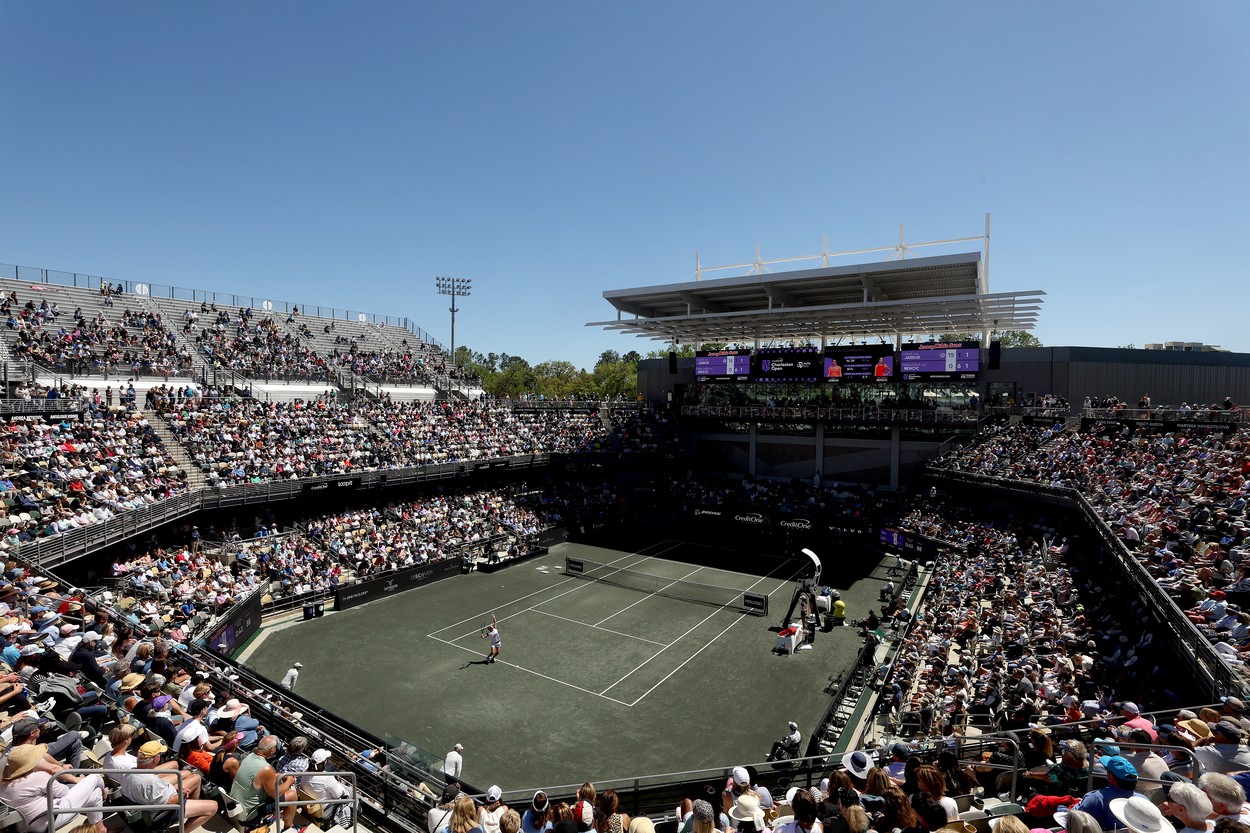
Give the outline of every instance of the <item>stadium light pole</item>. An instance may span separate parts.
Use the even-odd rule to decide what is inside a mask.
[[[458,310],[456,303],[456,298],[470,296],[472,279],[453,277],[435,276],[437,294],[451,296],[450,312],[451,316],[451,356],[453,363],[453,367],[457,366],[457,362],[455,350],[455,317]]]

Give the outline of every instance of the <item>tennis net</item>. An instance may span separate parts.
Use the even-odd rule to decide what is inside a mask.
[[[617,567],[576,558],[566,557],[565,574],[571,576],[656,595],[751,613],[760,613],[758,601],[750,602],[743,599],[747,595],[756,597],[760,594],[749,594],[742,589],[705,584]]]

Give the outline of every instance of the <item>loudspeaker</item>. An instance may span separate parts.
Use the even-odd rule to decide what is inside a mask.
[[[992,370],[996,370],[1000,369],[1001,357],[1001,341],[991,341],[989,346],[988,359],[988,369]]]
[[[668,366],[670,374],[677,374],[677,355],[675,351],[670,351],[668,354]]]

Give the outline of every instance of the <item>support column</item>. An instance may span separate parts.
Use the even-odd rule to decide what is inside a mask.
[[[890,445],[890,476],[889,485],[891,490],[897,490],[899,483],[899,470],[901,454],[901,430],[898,426],[891,428]]]
[[[748,465],[748,472],[752,477],[756,477],[756,463],[757,447],[758,423],[753,422],[750,429],[749,436]]]
[[[825,431],[825,427],[823,423],[817,423],[815,427],[815,454],[813,483],[823,483],[824,439]]]

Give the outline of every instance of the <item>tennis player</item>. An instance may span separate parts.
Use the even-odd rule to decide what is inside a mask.
[[[490,625],[485,628],[482,634],[483,639],[489,638],[489,649],[486,660],[487,664],[494,663],[500,652],[501,646],[501,637],[497,625],[497,621],[493,611]]]

